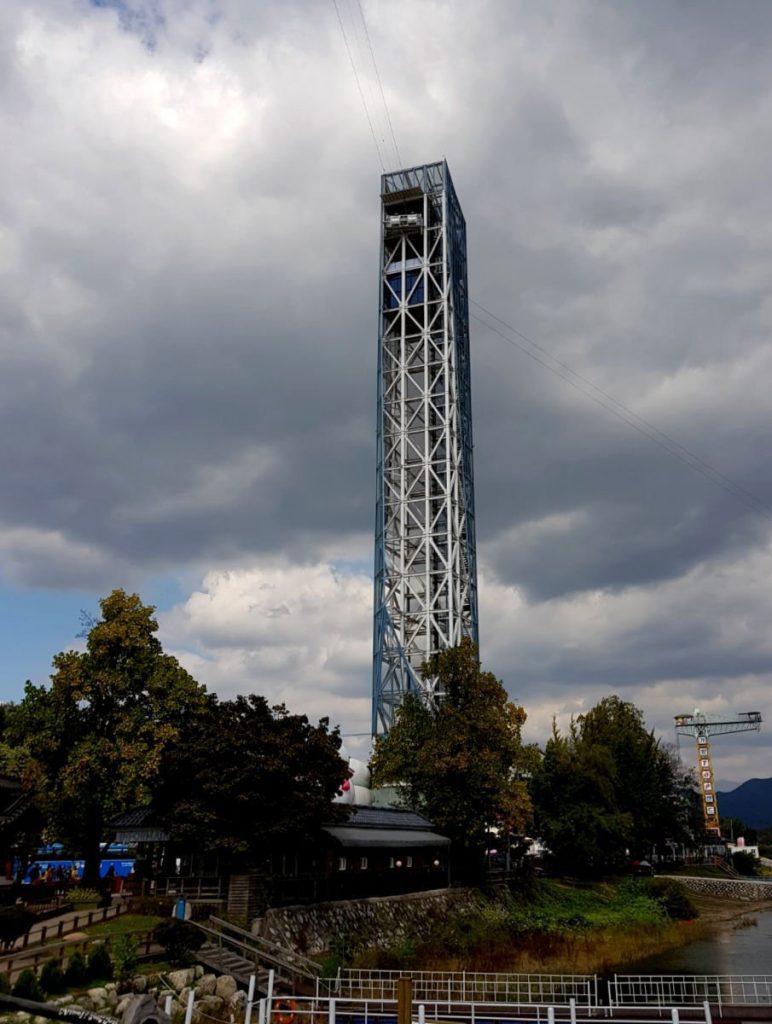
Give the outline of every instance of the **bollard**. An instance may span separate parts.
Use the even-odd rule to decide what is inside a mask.
[[[397,980],[397,1024],[412,1024],[412,978],[402,977]]]
[[[679,1024],[679,1010],[675,1007],[671,1009],[671,1016],[672,1024]]]
[[[703,1005],[704,1011],[705,1020],[705,1024],[712,1024],[712,1015],[710,1005],[708,1001],[704,1001]]]
[[[335,1024],[336,1016],[336,1002],[334,998],[330,998],[328,1006],[328,1024]]]
[[[425,1004],[418,1004],[418,1024],[425,1024]]]
[[[569,1005],[570,1019],[571,1024],[576,1024],[577,1020],[576,1005],[576,1000],[572,997],[569,1001]]]
[[[552,1006],[548,1006],[547,1011],[547,1016],[548,1024],[555,1024],[555,1008]]]

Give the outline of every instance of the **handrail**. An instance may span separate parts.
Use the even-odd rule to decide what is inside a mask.
[[[315,980],[317,974],[309,974],[303,966],[273,952],[258,949],[255,945],[250,945],[224,933],[207,927],[199,922],[191,922],[198,928],[218,942],[221,947],[223,943],[236,947],[250,955],[244,958],[257,962],[263,960],[293,975],[299,975],[310,980]],[[287,951],[289,956],[293,955]]]
[[[319,963],[294,950],[290,950],[275,941],[248,931],[238,926],[219,918],[214,915],[210,915],[209,920],[213,925],[217,926],[224,931],[234,932],[245,937],[251,942],[279,956],[290,956],[293,962],[297,962],[305,966],[314,976],[320,973],[322,968]]]

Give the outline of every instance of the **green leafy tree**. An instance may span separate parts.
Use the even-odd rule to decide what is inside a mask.
[[[435,680],[443,699],[430,702],[409,693],[396,713],[396,720],[387,736],[377,739],[372,762],[373,780],[375,785],[396,784],[402,788],[405,802],[426,814],[439,830],[451,838],[456,875],[471,879],[480,875],[483,867],[486,833],[492,828],[507,833],[525,828],[531,809],[526,786],[521,777],[530,767],[531,755],[521,742],[521,729],[527,715],[521,707],[511,702],[502,683],[495,675],[480,668],[475,645],[467,638],[456,647],[441,652],[423,667],[423,678]]]
[[[111,816],[147,800],[164,751],[190,716],[206,702],[205,690],[181,667],[175,658],[164,653],[156,634],[158,626],[151,606],[143,605],[139,597],[117,589],[101,601],[101,619],[92,623],[87,633],[85,651],[67,651],[55,656],[51,686],[26,685],[24,700],[7,710],[6,741],[24,753],[23,778],[42,812],[49,833],[79,849],[85,858],[84,884],[99,883],[100,844]]]
[[[644,856],[655,844],[688,838],[694,808],[692,779],[681,767],[675,755],[647,730],[639,708],[612,695],[572,722],[567,735],[561,735],[555,726],[532,784],[537,824],[560,869],[573,873],[597,872],[622,866],[629,856]]]
[[[340,736],[337,728],[330,730],[327,718],[313,726],[304,715],[291,714],[282,706],[271,707],[262,696],[252,695],[222,702],[212,695],[163,753],[154,788],[153,805],[176,841],[229,855],[232,866],[252,867],[263,862],[280,840],[310,834],[325,821],[344,816],[347,809],[331,803],[348,773],[347,763],[340,757]]]

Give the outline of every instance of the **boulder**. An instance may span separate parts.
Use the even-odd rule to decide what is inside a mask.
[[[115,1017],[122,1017],[125,1012],[130,1005],[134,997],[132,994],[128,994],[121,997],[120,1001],[116,1004],[115,1013]]]
[[[195,987],[196,998],[200,998],[204,996],[214,995],[215,993],[217,978],[215,974],[204,974],[198,981]]]
[[[136,976],[131,983],[132,992],[140,994],[146,991],[148,982],[146,976]]]
[[[229,1001],[238,988],[236,981],[231,975],[226,974],[219,977],[216,982],[215,991],[215,995],[225,1002]]]
[[[195,973],[193,968],[188,968],[171,972],[166,976],[169,983],[177,992],[181,992],[186,986],[190,986],[194,980]]]
[[[180,1004],[183,1008],[187,1007],[188,1000],[191,989],[186,986],[179,994],[178,999]]]
[[[200,979],[204,974],[204,967],[200,964],[195,966],[194,970],[196,979]]]
[[[237,990],[231,997],[229,1001],[229,1008],[243,1015],[247,1002],[247,993],[243,990]]]
[[[87,990],[87,995],[95,1005],[104,1005],[107,1001],[108,997],[107,990],[103,987],[96,987]]]
[[[65,995],[58,997],[53,1001],[56,1005],[63,1006],[71,1005],[75,1001],[73,995]]]

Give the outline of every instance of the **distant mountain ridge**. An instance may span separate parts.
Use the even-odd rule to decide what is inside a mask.
[[[717,792],[719,813],[722,818],[734,817],[739,819],[749,826],[758,829],[772,828],[772,778],[761,779],[755,778],[748,780],[733,790],[725,792]]]

